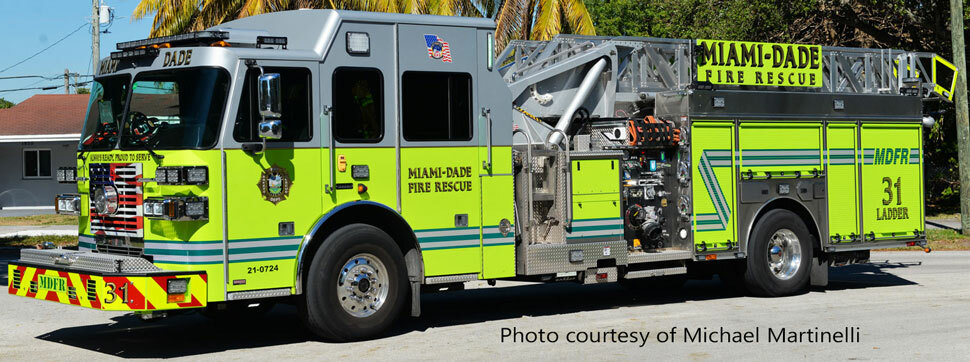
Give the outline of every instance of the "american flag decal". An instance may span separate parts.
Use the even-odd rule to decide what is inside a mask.
[[[433,59],[439,59],[447,63],[452,63],[452,58],[449,43],[436,35],[430,34],[424,34],[429,57]]]
[[[106,186],[112,186],[117,190],[118,198],[118,211],[113,215],[98,214],[93,202],[90,202],[90,215],[91,231],[96,235],[102,235],[124,237],[143,237],[143,199],[142,182],[137,180],[143,176],[141,163],[95,163],[90,166],[90,195],[94,195],[94,190],[99,187]]]

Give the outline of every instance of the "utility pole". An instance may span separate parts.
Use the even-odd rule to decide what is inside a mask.
[[[69,79],[70,81],[70,74],[69,70],[65,67],[64,74],[64,94],[70,94]]]
[[[100,53],[99,44],[100,46],[100,22],[99,9],[100,7],[99,0],[92,0],[93,4],[92,5],[92,55],[93,59],[92,61],[93,69],[92,74],[97,74],[99,69]]]
[[[962,235],[970,235],[970,119],[968,119],[968,110],[965,41],[964,30],[964,19],[963,0],[950,0],[951,16],[951,35],[954,63],[958,70],[956,86],[954,97],[956,112],[956,125],[958,136],[958,158],[960,185],[961,224]]]

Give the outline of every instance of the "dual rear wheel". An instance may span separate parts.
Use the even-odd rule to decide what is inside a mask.
[[[756,296],[771,297],[790,295],[803,291],[809,284],[811,263],[813,256],[812,236],[799,216],[789,210],[777,209],[768,212],[759,220],[752,232],[749,242],[749,253],[747,258],[737,271],[739,277],[747,291]]]

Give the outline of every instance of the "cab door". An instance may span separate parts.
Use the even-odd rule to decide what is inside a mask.
[[[396,135],[393,91],[397,85],[394,73],[394,48],[393,25],[344,22],[340,27],[326,58],[320,66],[321,99],[324,105],[320,120],[323,136],[320,163],[324,183],[318,193],[322,196],[322,206],[325,213],[338,205],[361,200],[374,202],[396,210],[401,209],[398,201]]]
[[[471,28],[398,25],[399,70],[396,76],[400,81],[400,168],[402,213],[414,230],[420,244],[427,276],[482,273],[481,229],[481,181],[479,176],[482,165],[479,152],[481,135],[475,123],[480,114],[477,87],[478,64],[476,30]]]
[[[227,292],[292,287],[295,273],[297,252],[304,234],[313,224],[320,213],[319,191],[321,187],[319,128],[314,123],[319,107],[317,99],[315,62],[259,61],[257,67],[240,66],[236,84],[238,104],[225,133],[226,197],[226,234]],[[281,109],[282,139],[265,142],[267,147],[258,153],[244,150],[244,145],[251,147],[261,143],[256,128],[261,120],[257,107],[256,83],[260,73],[278,73],[281,81]],[[196,250],[201,255],[219,255],[224,253],[220,244],[217,250]]]

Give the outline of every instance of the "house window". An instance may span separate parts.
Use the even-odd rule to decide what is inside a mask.
[[[24,178],[50,178],[52,174],[51,171],[51,149],[25,149],[23,153]]]

